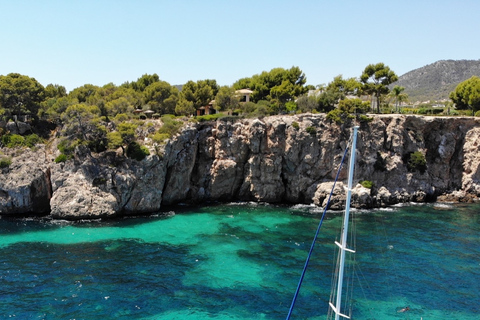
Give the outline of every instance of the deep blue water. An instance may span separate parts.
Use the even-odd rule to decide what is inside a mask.
[[[0,319],[285,319],[321,214],[319,208],[232,204],[199,208],[185,208],[170,215],[97,222],[76,222],[37,220],[33,219],[13,220],[0,219]],[[425,205],[392,208],[387,210],[361,211],[355,214],[357,277],[353,297],[353,319],[480,319],[480,205],[437,206]],[[338,236],[342,213],[328,212],[315,247],[314,253],[291,319],[326,319],[330,290],[334,248],[333,242]],[[398,314],[397,308],[409,306],[411,311]]]

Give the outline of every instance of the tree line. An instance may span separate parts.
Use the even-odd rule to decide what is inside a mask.
[[[138,136],[139,119],[162,117],[165,129],[148,130],[151,140],[161,143],[179,128],[179,123],[173,116],[191,116],[196,114],[196,110],[214,101],[213,106],[218,112],[251,116],[258,116],[289,113],[316,112],[325,112],[332,121],[341,122],[353,114],[363,116],[368,112],[381,112],[381,107],[393,102],[397,113],[401,104],[408,100],[403,87],[395,86],[391,89],[391,85],[399,78],[385,63],[369,64],[358,77],[345,79],[341,76],[335,77],[328,85],[308,86],[306,74],[298,67],[285,68],[276,68],[245,78],[240,79],[230,86],[220,86],[215,80],[209,79],[187,82],[180,88],[160,79],[157,74],[146,74],[134,81],[124,83],[118,86],[111,83],[101,86],[86,84],[67,92],[64,86],[56,84],[49,84],[45,87],[34,78],[16,73],[0,76],[0,119],[4,122],[28,117],[33,121],[44,121],[54,124],[58,127],[63,138],[60,147],[66,155],[77,145],[84,144],[94,151],[101,151],[110,148],[122,148],[126,154],[130,150],[140,150],[135,141]],[[476,76],[460,84],[450,96],[457,109],[467,109],[476,112],[480,110],[480,79]],[[0,126],[1,144],[6,145],[21,139],[16,136],[14,140],[4,127]],[[250,102],[241,102],[238,94],[238,90],[247,88],[252,91]]]
[[[338,103],[349,95],[370,95],[378,101],[378,107],[383,97],[389,92],[388,85],[399,79],[388,67],[381,63],[368,66],[359,78],[343,79],[340,75],[326,86],[314,86],[306,84],[307,80],[305,73],[297,66],[289,69],[277,68],[236,81],[232,86],[221,86],[213,79],[189,81],[180,88],[160,79],[157,74],[146,74],[134,81],[117,86],[112,83],[101,86],[86,84],[67,93],[65,87],[57,84],[49,84],[45,87],[34,78],[16,73],[0,76],[0,116],[7,118],[24,115],[61,123],[69,107],[80,108],[90,107],[90,112],[97,113],[107,121],[119,115],[133,117],[139,111],[148,111],[158,116],[165,114],[173,114],[179,116],[194,115],[197,109],[215,100],[215,110],[266,115],[293,112],[327,112],[334,109]],[[250,104],[240,103],[237,89],[252,89]],[[314,95],[309,97],[308,92],[317,91]]]

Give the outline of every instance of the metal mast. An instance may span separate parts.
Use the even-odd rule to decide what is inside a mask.
[[[340,317],[350,319],[350,317],[346,315],[341,313],[342,292],[344,272],[345,256],[345,252],[348,251],[353,253],[356,252],[346,247],[347,243],[347,239],[349,219],[352,186],[354,170],[355,160],[356,146],[358,126],[355,126],[353,129],[351,150],[350,153],[349,167],[348,180],[346,201],[343,225],[342,230],[341,238],[341,242],[339,244],[336,240],[335,243],[340,249],[339,255],[340,253],[339,271],[338,280],[336,302],[334,306],[331,301],[329,304],[335,314],[335,320],[339,320]]]

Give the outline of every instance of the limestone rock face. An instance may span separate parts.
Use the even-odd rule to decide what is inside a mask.
[[[53,218],[78,219],[86,219],[110,217],[120,215],[138,214],[155,212],[160,209],[165,176],[163,161],[157,156],[149,156],[140,162],[120,157],[114,153],[108,153],[99,158],[93,157],[87,149],[80,147],[81,151],[77,149],[74,161],[58,164],[52,164],[52,183],[53,195],[50,202],[52,207],[51,214]]]
[[[303,114],[293,116],[275,116],[259,119],[225,120],[187,125],[180,134],[168,141],[159,155],[151,155],[141,161],[132,160],[114,152],[91,154],[87,148],[77,147],[74,159],[58,164],[54,163],[55,151],[40,147],[35,151],[2,149],[3,154],[12,158],[10,168],[3,168],[0,180],[0,214],[50,214],[55,218],[70,219],[99,218],[156,212],[164,205],[171,205],[184,202],[199,203],[210,201],[251,201],[313,204],[325,206],[354,125],[330,123],[323,114]],[[357,158],[355,172],[355,186],[352,191],[352,206],[359,208],[381,207],[409,201],[423,202],[438,199],[442,201],[473,201],[480,193],[480,122],[472,117],[432,117],[389,115],[378,115],[370,122],[360,124],[357,142]],[[344,207],[347,160],[345,161],[330,203],[331,209],[340,209]],[[425,164],[419,168],[411,159],[413,153],[424,155]],[[372,189],[364,188],[358,183],[367,179],[373,183]]]
[[[192,127],[188,127],[183,132],[173,143],[168,145],[165,151],[164,163],[155,170],[152,174],[156,175],[162,188],[158,190],[163,191],[163,185],[165,186],[162,197],[158,203],[159,207],[162,202],[168,205],[185,201],[190,191],[190,179],[193,168],[195,165],[198,145],[197,140],[197,130]]]
[[[198,193],[190,194],[189,201],[215,200],[246,200],[253,201],[325,204],[326,194],[330,192],[331,184],[335,177],[351,132],[352,125],[338,125],[329,123],[323,115],[302,114],[295,116],[278,116],[247,120],[234,123],[217,121],[212,127],[199,127],[198,152],[191,180],[192,190],[202,190]],[[370,180],[375,184],[371,191],[361,187],[353,191],[354,206],[368,208],[412,201],[430,201],[441,195],[464,189],[469,193],[478,194],[480,172],[477,153],[479,134],[479,122],[473,118],[449,118],[387,115],[374,117],[371,123],[362,123],[359,132],[355,181]],[[426,159],[426,167],[422,170],[409,167],[410,155],[419,151]],[[343,207],[344,192],[334,193],[331,206]],[[345,180],[347,173],[345,168],[339,173],[340,180]],[[308,130],[309,126],[316,130]]]
[[[50,172],[44,164],[42,160],[42,154],[45,150],[42,148],[36,152],[26,149],[12,151],[5,148],[5,154],[14,159],[9,167],[1,169],[0,182],[0,214],[5,215],[18,215],[39,214],[41,215],[49,213],[50,209],[51,188],[50,187]]]
[[[32,130],[30,124],[23,122],[17,121],[15,122],[11,121],[6,123],[6,126],[5,126],[8,131],[13,134],[18,134],[22,135]]]
[[[463,165],[462,172],[461,189],[467,192],[475,194],[480,194],[480,159],[479,155],[480,149],[480,127],[476,127],[466,132],[465,140],[465,144],[463,146]]]

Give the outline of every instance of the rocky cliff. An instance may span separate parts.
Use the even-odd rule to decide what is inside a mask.
[[[257,201],[275,203],[303,203],[324,206],[351,133],[352,125],[337,125],[326,120],[324,115],[303,114],[294,116],[275,116],[258,119],[191,124],[167,144],[160,155],[152,155],[139,162],[124,157],[114,152],[91,154],[88,149],[77,148],[75,158],[64,163],[54,164],[55,148],[42,146],[35,151],[25,150],[2,150],[13,158],[9,168],[3,168],[0,183],[0,215],[41,214],[61,219],[98,218],[158,212],[162,205],[171,205],[183,202],[198,203],[209,201]],[[386,115],[374,117],[373,121],[360,124],[355,178],[359,182],[363,180],[372,181],[374,185],[370,190],[358,184],[353,191],[354,207],[371,208],[412,201],[419,202],[441,200],[464,201],[476,198],[480,193],[480,159],[477,155],[480,147],[480,122],[474,118],[436,118],[413,116]],[[409,156],[415,152],[423,154],[427,163],[420,171],[409,164]],[[344,191],[341,181],[336,187],[331,208],[341,208]],[[346,177],[345,169],[340,176],[343,181]]]

